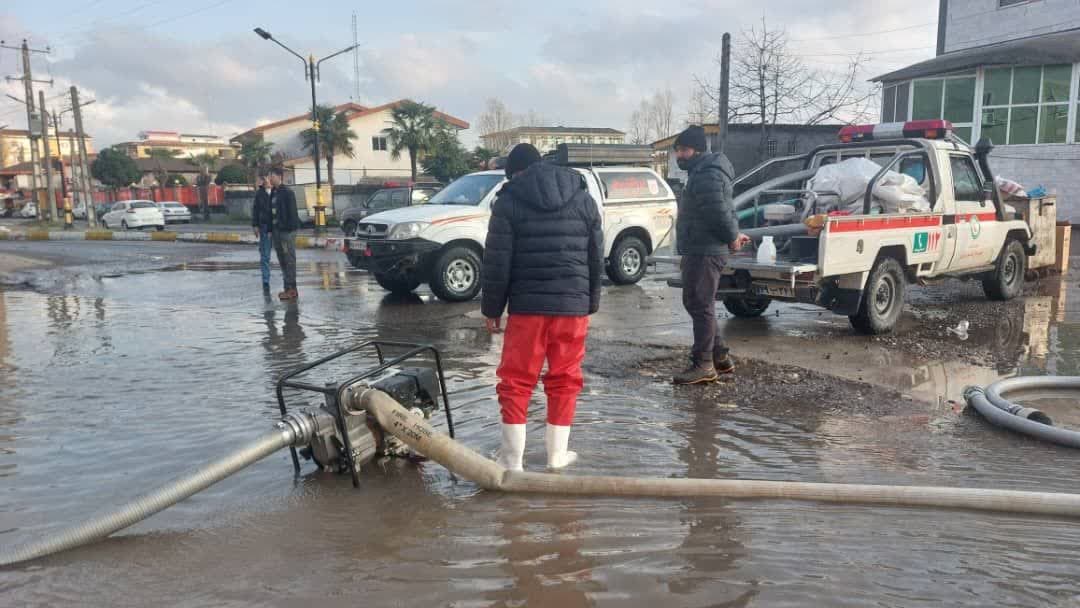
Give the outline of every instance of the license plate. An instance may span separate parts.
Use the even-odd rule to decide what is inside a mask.
[[[758,295],[773,297],[793,298],[794,296],[793,290],[789,287],[776,285],[754,285],[754,292]]]

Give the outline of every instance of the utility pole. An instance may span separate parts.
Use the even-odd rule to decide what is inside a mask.
[[[730,33],[724,33],[722,39],[721,66],[721,74],[718,115],[718,143],[716,152],[722,154],[724,150],[728,128],[729,96],[730,64],[730,55],[731,37]]]
[[[41,129],[40,134],[43,147],[43,164],[45,168],[46,192],[46,203],[43,209],[39,206],[39,218],[51,221],[55,213],[56,201],[54,184],[52,178],[52,168],[51,155],[49,149],[49,137],[48,133],[49,123],[48,113],[46,109],[44,91],[39,91],[39,109]]]
[[[51,114],[53,133],[57,148],[57,154],[60,161],[59,166],[61,190],[61,198],[66,200],[69,195],[67,187],[66,180],[60,135],[60,119],[63,111],[59,112],[54,112]],[[69,153],[74,149],[69,144]]]
[[[3,40],[0,40],[0,47],[20,51],[22,56],[23,75],[17,78],[7,77],[7,81],[22,80],[24,84],[25,102],[27,111],[28,135],[30,141],[32,170],[31,175],[31,188],[34,201],[38,209],[39,220],[41,219],[43,206],[38,199],[38,177],[40,173],[40,168],[37,145],[35,141],[34,130],[35,111],[32,85],[34,81],[32,75],[30,56],[31,52],[48,53],[50,49],[40,50],[30,48],[28,42],[24,38],[21,47],[16,47],[5,45]],[[40,82],[46,82],[51,85],[51,81],[36,81]]]
[[[71,85],[70,91],[73,115],[75,124],[76,138],[81,175],[80,186],[83,202],[87,212],[88,226],[93,227],[97,226],[96,214],[94,208],[91,187],[91,177],[89,169],[85,144],[85,132],[83,126],[81,108],[93,101],[80,105],[77,88]]]

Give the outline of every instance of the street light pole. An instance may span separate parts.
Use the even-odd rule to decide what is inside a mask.
[[[268,31],[257,27],[253,31],[263,39],[273,42],[301,60],[305,67],[305,78],[310,81],[312,107],[311,111],[312,127],[315,134],[314,140],[313,155],[316,182],[315,233],[320,235],[325,233],[325,197],[322,186],[321,167],[320,161],[321,155],[321,126],[318,119],[316,93],[316,81],[320,73],[321,63],[329,59],[350,51],[359,46],[355,44],[316,61],[314,54],[309,54],[307,59],[273,37]]]

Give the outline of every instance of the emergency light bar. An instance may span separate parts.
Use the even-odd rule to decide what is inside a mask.
[[[851,125],[841,128],[839,132],[839,140],[843,143],[851,143],[865,141],[907,138],[944,139],[953,133],[953,127],[950,121],[943,120],[920,120],[904,122],[886,123],[874,125]]]

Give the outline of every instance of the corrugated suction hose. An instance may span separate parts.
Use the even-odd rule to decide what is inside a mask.
[[[1045,441],[1073,448],[1080,448],[1080,432],[1053,426],[1050,418],[1040,411],[1013,403],[1006,398],[1006,394],[1023,391],[1080,391],[1080,376],[1041,376],[1039,377],[1017,377],[1001,380],[990,385],[985,390],[976,386],[967,388],[964,393],[966,401],[990,422],[998,426]]]
[[[0,550],[0,567],[35,559],[90,543],[136,523],[214,484],[285,447],[309,442],[312,435],[314,420],[306,414],[297,414],[277,423],[275,428],[240,448],[212,462],[179,477],[161,488],[139,497],[126,504],[95,516],[85,521],[44,537],[13,548]]]

